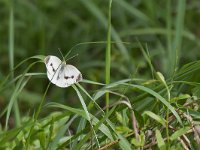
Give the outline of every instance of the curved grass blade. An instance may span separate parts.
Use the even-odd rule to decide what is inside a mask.
[[[50,107],[54,107],[64,109],[76,114],[84,118],[89,121],[85,111],[80,109],[73,108],[68,106],[57,103],[49,103],[48,106]],[[113,140],[112,134],[111,133],[108,127],[104,124],[103,123],[102,121],[101,124],[100,124],[98,129],[103,133],[111,140]],[[93,114],[88,114],[90,115],[90,118],[92,118],[92,123],[93,125],[97,125],[97,123],[100,123],[99,119],[92,115]],[[105,117],[104,118],[105,120]]]
[[[139,89],[146,92],[155,97],[163,103],[175,116],[180,124],[182,124],[181,118],[180,117],[173,107],[171,106],[169,102],[164,99],[166,98],[164,98],[158,93],[157,93],[151,89],[140,85],[137,85],[125,83],[120,81],[120,82],[111,83],[110,85],[106,86],[106,88],[111,88],[112,86],[112,88],[119,85],[123,85],[128,86],[130,87]]]
[[[37,61],[35,62],[30,65],[29,66],[24,72],[21,78],[18,82],[11,97],[11,99],[9,103],[7,108],[6,123],[5,127],[7,130],[8,125],[8,121],[12,107],[14,102],[21,91],[28,81],[29,80],[25,80],[24,84],[23,82],[22,82],[24,78],[24,76],[28,71],[31,67],[37,63],[39,62]]]

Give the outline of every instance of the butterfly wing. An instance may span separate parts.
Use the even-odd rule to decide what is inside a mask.
[[[48,78],[51,82],[59,87],[63,87],[61,88],[67,87],[73,84],[82,80],[82,75],[78,69],[72,65],[66,65],[64,61],[63,63],[59,58],[55,56],[50,55],[46,57],[44,61],[46,65],[47,71],[47,76]]]
[[[47,69],[47,76],[50,81],[54,84],[56,84],[58,76],[58,75],[62,62],[59,58],[55,56],[50,55],[46,57],[44,61]]]
[[[72,65],[70,65],[62,64],[61,69],[60,69],[58,74],[60,75],[58,76],[59,78],[56,83],[57,86],[62,87],[67,87],[82,80],[82,75],[80,71],[75,67]]]

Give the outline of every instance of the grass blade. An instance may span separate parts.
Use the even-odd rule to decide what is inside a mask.
[[[171,55],[169,55],[173,58],[170,60],[171,64],[171,75],[175,75],[174,74],[176,70],[177,64],[178,66],[180,52],[181,48],[183,33],[184,23],[185,9],[186,1],[184,0],[178,0],[177,12],[176,23],[176,32],[174,40],[174,44],[171,50]]]
[[[90,123],[92,129],[94,133],[94,135],[96,139],[98,147],[100,147],[97,137],[96,133],[93,127],[89,113],[87,109],[87,107],[84,101],[82,96],[79,91],[75,85],[72,85],[72,86],[76,92],[82,105],[87,117],[87,119]]]
[[[80,0],[80,3],[81,1],[84,5],[91,13],[92,14],[102,23],[105,28],[107,28],[107,23],[106,18],[101,11],[93,2],[94,1],[89,0],[85,1],[86,0]],[[128,62],[130,59],[130,55],[129,57],[128,51],[124,45],[120,37],[114,28],[115,27],[111,27],[111,34],[112,38],[116,41],[116,44],[124,57]]]
[[[105,71],[105,83],[108,84],[110,83],[110,74],[111,58],[111,16],[112,4],[112,0],[110,0],[109,2],[109,6],[108,21],[108,25],[107,40],[106,56]],[[108,114],[109,108],[109,94],[107,91],[106,96],[106,111]]]
[[[14,67],[14,1],[11,1],[9,20],[9,59],[10,71],[12,72],[11,74],[11,79],[15,78],[14,77],[14,71],[13,73],[12,71]],[[20,116],[19,107],[17,101],[16,99],[14,102],[14,112],[15,124],[17,127],[20,126],[21,123],[20,122],[21,118],[20,120]],[[12,88],[16,87],[15,86],[14,83]]]

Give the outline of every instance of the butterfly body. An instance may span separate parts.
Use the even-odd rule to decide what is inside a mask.
[[[67,87],[82,80],[82,75],[80,71],[75,67],[72,65],[66,64],[66,62],[62,62],[59,58],[55,56],[50,55],[46,57],[44,61],[47,69],[47,76],[48,78],[51,82],[59,87],[63,87],[61,88]]]

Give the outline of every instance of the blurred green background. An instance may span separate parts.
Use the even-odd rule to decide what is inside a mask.
[[[112,9],[112,39],[115,43],[112,44],[111,64],[111,82],[132,77],[144,79],[151,79],[153,78],[147,57],[151,59],[153,65],[156,71],[162,72],[167,78],[171,77],[176,69],[186,63],[200,59],[200,55],[199,51],[200,47],[200,19],[200,0],[178,0],[174,1],[166,0],[113,0]],[[58,1],[52,0],[45,1],[39,0],[0,0],[0,53],[1,57],[0,62],[0,79],[2,82],[10,71],[9,66],[10,62],[9,57],[10,42],[13,40],[9,38],[9,29],[13,25],[14,29],[14,64],[17,64],[29,57],[36,55],[55,55],[61,58],[58,48],[60,48],[64,56],[74,46],[83,42],[93,42],[106,41],[107,37],[108,0],[62,0]],[[106,43],[96,44],[81,44],[75,47],[69,56],[79,55],[67,62],[76,66],[82,73],[84,79],[105,83],[105,57]],[[19,96],[19,100],[21,111],[31,109],[26,106],[32,106],[39,103],[42,95],[49,82],[46,76],[33,76]],[[48,92],[47,101],[56,101],[75,106],[80,105],[74,96],[73,88],[61,89],[52,85]],[[9,100],[11,91],[7,88],[0,96],[1,107],[3,108]],[[20,75],[33,61],[27,61],[14,71],[15,76]],[[45,65],[41,63],[34,66],[29,72],[46,72]],[[91,93],[98,89],[98,86],[94,85],[82,84]],[[10,21],[10,14],[13,7],[14,20],[13,24]],[[138,41],[140,41],[148,56],[146,57],[142,51]],[[199,77],[195,76],[192,81],[199,81]],[[104,105],[104,101],[101,101],[102,105]]]

